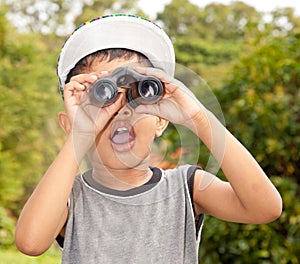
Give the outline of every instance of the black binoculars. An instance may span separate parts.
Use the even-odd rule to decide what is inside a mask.
[[[132,108],[134,108],[141,104],[153,104],[159,101],[163,94],[163,86],[160,80],[154,77],[150,76],[145,76],[138,73],[127,67],[120,67],[113,71],[113,73],[109,77],[97,80],[90,88],[88,92],[90,95],[90,99],[92,104],[102,107],[106,106],[114,102],[118,94],[118,88],[126,88],[126,97],[129,104]]]

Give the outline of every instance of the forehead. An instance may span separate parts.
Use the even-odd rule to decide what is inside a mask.
[[[102,61],[96,60],[92,63],[90,68],[90,72],[104,71],[108,71],[110,72],[121,66],[131,67],[131,68],[135,66],[151,66],[148,60],[142,60],[137,57],[133,57],[129,59],[121,58],[116,58],[112,60],[107,60],[109,59]]]

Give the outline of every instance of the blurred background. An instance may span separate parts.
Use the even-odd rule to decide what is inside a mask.
[[[113,13],[131,13],[150,18],[162,26],[171,37],[175,47],[178,64],[183,65],[206,81],[220,104],[227,127],[252,153],[281,193],[284,203],[284,211],[279,219],[268,225],[244,225],[224,222],[207,216],[202,235],[199,263],[286,263],[295,264],[300,263],[300,61],[300,14],[292,7],[277,7],[268,12],[260,10],[246,2],[236,1],[224,4],[217,2],[178,0],[167,1],[63,0],[52,1],[44,0],[0,0],[0,178],[0,263],[60,263],[61,252],[55,245],[41,257],[25,257],[15,249],[13,238],[16,220],[26,200],[62,145],[64,136],[56,120],[57,113],[63,110],[63,103],[57,91],[56,61],[65,39],[77,26],[91,18]],[[170,126],[164,136],[164,143],[169,142],[164,158],[160,165],[167,169],[177,164],[184,150],[180,145],[177,128]],[[210,155],[203,145],[195,162],[205,167]],[[150,2],[157,9],[147,11]],[[220,170],[218,176],[224,177]]]

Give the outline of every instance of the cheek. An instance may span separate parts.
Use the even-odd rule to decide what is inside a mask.
[[[156,132],[156,119],[153,117],[147,117],[143,119],[142,119],[135,125],[135,129],[136,139],[139,140],[143,141],[145,144],[147,141],[151,141],[155,138]]]

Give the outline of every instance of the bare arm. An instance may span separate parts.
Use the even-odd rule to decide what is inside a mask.
[[[165,92],[164,97],[160,104],[152,105],[143,105],[136,108],[136,111],[142,113],[149,113],[160,116],[172,122],[186,126],[196,134],[204,143],[209,149],[220,165],[229,182],[224,182],[208,172],[201,171],[197,171],[195,180],[194,193],[194,202],[197,213],[207,213],[222,219],[230,221],[250,223],[265,223],[273,220],[280,216],[282,209],[282,203],[281,196],[255,160],[242,144],[223,126],[211,112],[207,110],[183,84],[160,71],[156,69],[146,68],[136,68],[140,73],[157,77],[164,82]]]
[[[72,138],[68,137],[67,141],[58,155],[38,185],[23,209],[18,221],[15,234],[15,241],[19,250],[28,255],[40,255],[49,248],[64,225],[66,221],[68,212],[67,206],[67,202],[78,168],[77,162],[73,150]]]
[[[68,216],[67,202],[70,195],[75,178],[78,171],[78,165],[90,148],[94,143],[94,139],[101,131],[114,114],[121,107],[122,99],[121,94],[115,102],[109,106],[104,108],[97,108],[88,104],[85,106],[81,99],[85,95],[84,91],[97,79],[94,74],[81,74],[73,77],[70,83],[66,84],[64,93],[66,113],[60,113],[60,123],[67,134],[67,139],[60,152],[43,177],[24,207],[18,220],[15,235],[15,243],[19,250],[28,255],[39,255],[48,249],[65,224]],[[103,76],[108,73],[103,73]]]
[[[198,213],[207,213],[223,220],[246,223],[267,223],[279,217],[282,210],[282,201],[280,195],[256,161],[241,143],[210,113],[208,112],[205,119],[201,118],[200,120],[195,119],[196,129],[198,135],[208,147],[219,163],[225,175],[229,182],[224,182],[207,172],[199,171],[196,174],[194,193],[194,199]]]

